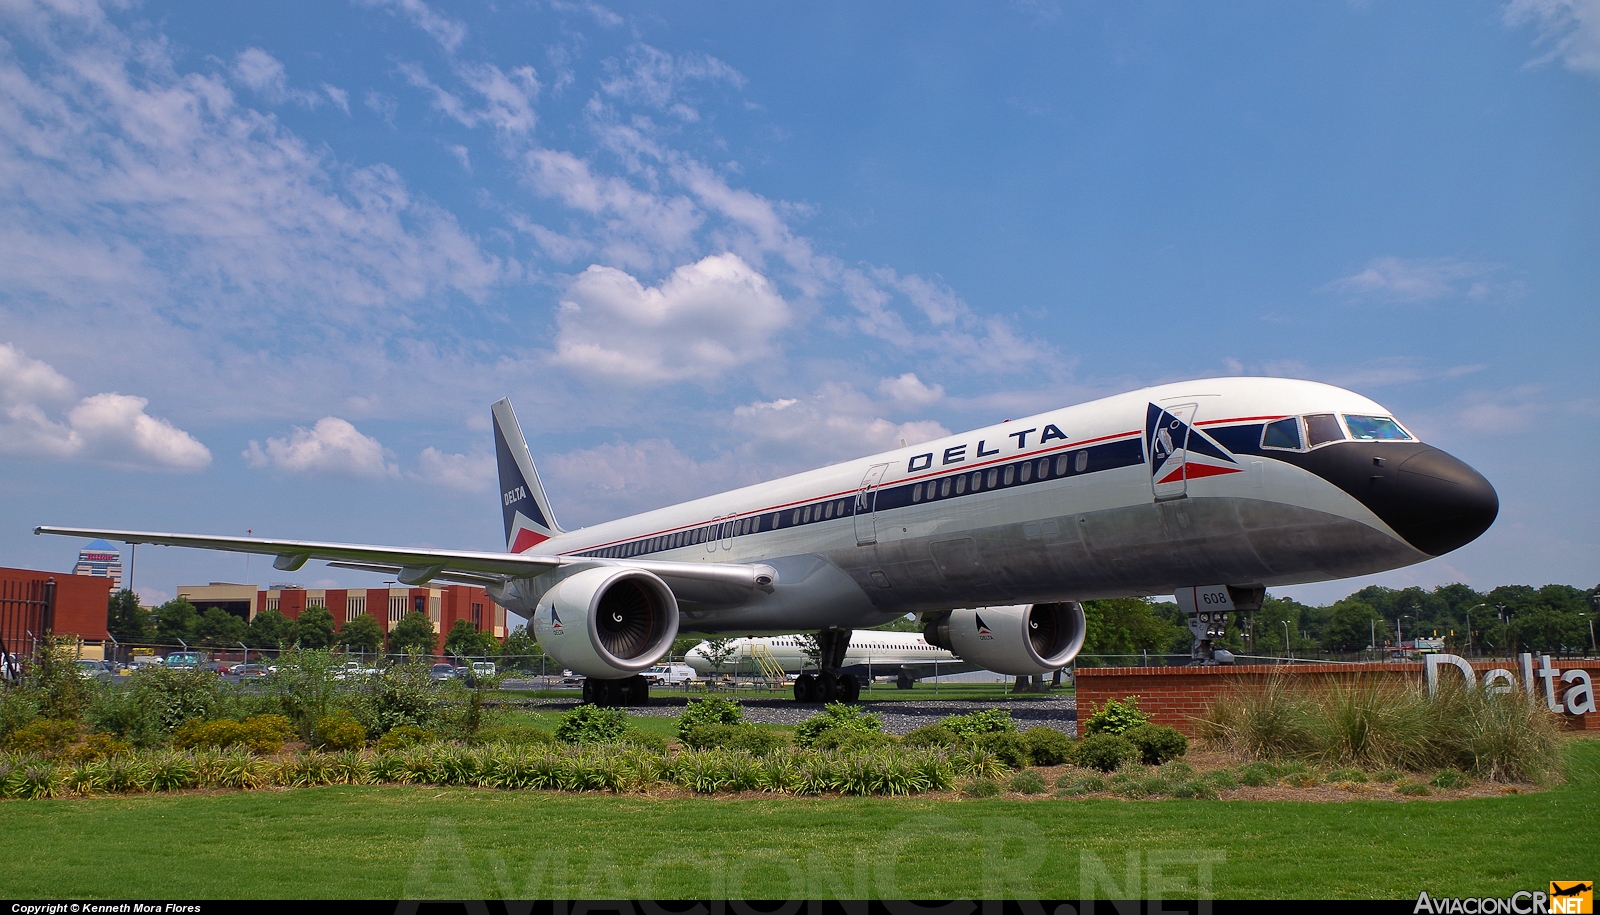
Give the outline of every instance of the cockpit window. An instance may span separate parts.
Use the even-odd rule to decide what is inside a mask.
[[[1386,416],[1364,416],[1347,414],[1344,418],[1351,436],[1359,441],[1396,440],[1411,440],[1412,436],[1402,429],[1396,421]]]
[[[1314,447],[1331,442],[1344,440],[1345,435],[1335,415],[1331,414],[1310,414],[1305,417],[1308,441],[1308,447]]]
[[[1301,446],[1300,432],[1297,418],[1291,417],[1267,424],[1264,428],[1261,445],[1265,448],[1288,449],[1298,450]]]

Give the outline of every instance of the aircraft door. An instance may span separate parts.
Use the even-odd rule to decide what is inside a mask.
[[[1187,463],[1190,431],[1198,405],[1191,403],[1157,408],[1152,404],[1151,411],[1152,416],[1146,438],[1151,470],[1151,479],[1155,501],[1183,498],[1187,495]]]
[[[867,471],[862,480],[856,496],[854,508],[854,522],[858,547],[877,543],[875,523],[875,505],[879,487],[889,464],[872,465]]]

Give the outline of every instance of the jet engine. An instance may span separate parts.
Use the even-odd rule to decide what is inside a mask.
[[[532,617],[532,629],[543,650],[564,667],[591,678],[611,681],[639,674],[667,653],[679,630],[679,611],[673,592],[659,577],[643,569],[599,567],[578,571],[555,584],[541,598]]]
[[[941,615],[926,626],[923,637],[931,644],[947,649],[970,663],[994,672],[1015,676],[1035,675],[1057,670],[1069,664],[1082,648],[1086,633],[1086,621],[1081,605],[1076,602],[957,609]]]

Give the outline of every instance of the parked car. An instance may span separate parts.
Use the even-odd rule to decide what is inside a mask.
[[[496,674],[497,667],[493,662],[485,661],[475,661],[471,663],[472,672],[477,676],[492,676]]]
[[[239,663],[230,668],[229,673],[243,679],[264,677],[276,669],[260,663]]]
[[[168,668],[196,668],[201,664],[202,656],[194,652],[174,652],[166,656],[164,663]]]
[[[661,664],[653,666],[645,671],[643,675],[654,685],[667,685],[692,682],[698,678],[692,666],[682,664]]]
[[[80,676],[87,679],[109,680],[115,672],[109,662],[89,659],[80,659],[74,662]]]
[[[439,663],[432,665],[430,671],[430,676],[433,681],[444,681],[454,679],[460,675],[457,667],[447,663]]]
[[[344,666],[334,674],[333,679],[338,680],[348,680],[363,679],[382,674],[381,670],[375,667],[366,666],[361,661],[354,660],[345,662]]]

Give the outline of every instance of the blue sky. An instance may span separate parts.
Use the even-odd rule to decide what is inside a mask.
[[[1426,438],[1484,471],[1502,494],[1501,520],[1472,546],[1375,580],[1387,584],[1595,583],[1600,565],[1593,470],[1600,391],[1594,356],[1600,279],[1600,0],[1481,2],[814,4],[431,3],[401,0],[256,5],[15,0],[0,9],[0,564],[68,570],[79,544],[30,534],[41,523],[483,548],[500,547],[487,404],[511,395],[563,524],[577,526],[933,436],[1153,383],[1221,374],[1283,375],[1329,381],[1374,397]],[[138,590],[157,601],[181,584],[246,577],[241,557],[148,548],[138,557]],[[373,577],[318,568],[280,576],[255,559],[250,580],[366,584]],[[1365,581],[1291,588],[1302,600],[1332,600]]]

